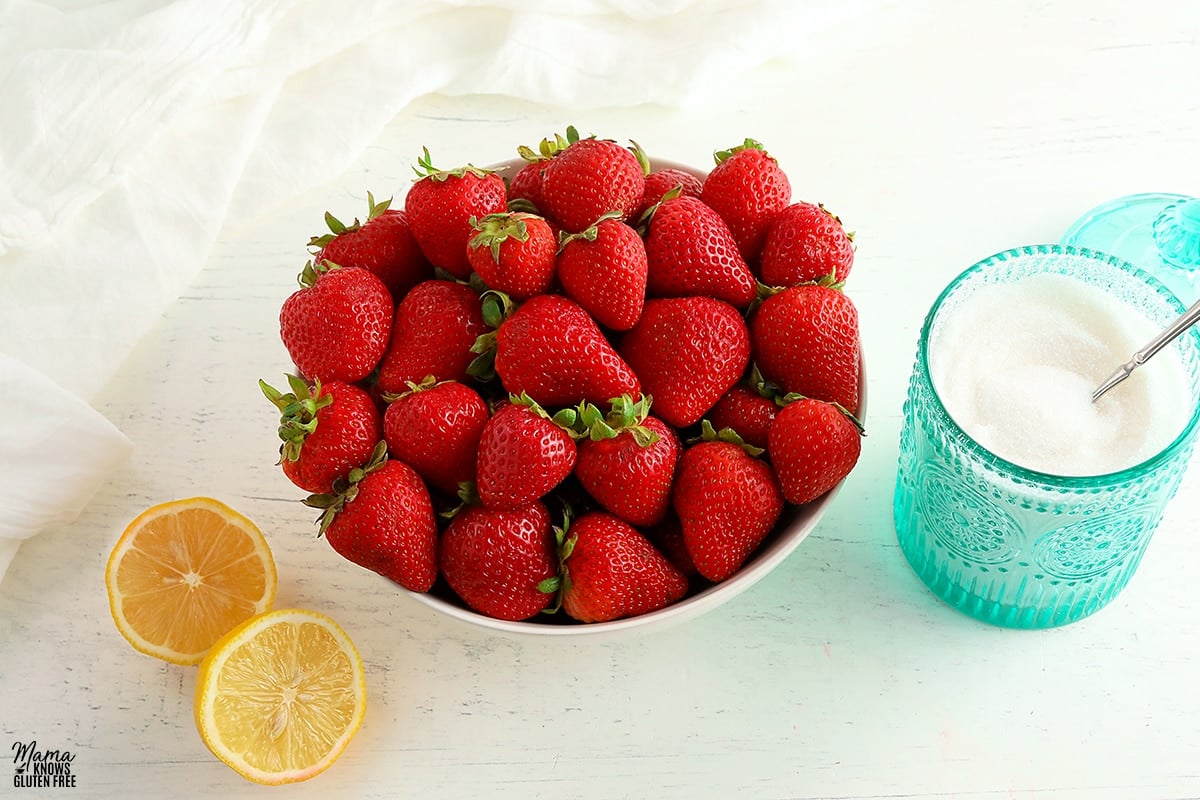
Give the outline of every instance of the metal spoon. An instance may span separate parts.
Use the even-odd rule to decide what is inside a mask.
[[[1200,301],[1197,301],[1172,324],[1131,356],[1130,360],[1118,367],[1092,394],[1092,402],[1096,401],[1107,392],[1130,376],[1135,369],[1145,363],[1164,347],[1197,322],[1200,318]]]

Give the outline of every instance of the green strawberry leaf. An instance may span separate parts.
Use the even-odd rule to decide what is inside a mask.
[[[761,143],[754,139],[750,138],[745,138],[743,144],[735,146],[726,150],[714,151],[714,159],[716,164],[720,164],[735,154],[744,150],[754,149],[766,152],[765,148]]]
[[[451,170],[443,170],[434,166],[427,147],[422,147],[422,153],[413,169],[418,181],[427,178],[437,182],[443,182],[452,177],[461,178],[468,174],[478,177],[483,177],[489,174],[493,174],[494,170],[480,168],[470,164]]]
[[[683,192],[683,188],[682,184],[678,184],[666,191],[660,200],[649,207],[644,211],[633,226],[644,239],[648,231],[652,220],[660,207],[665,203],[681,196]]]
[[[527,198],[520,197],[508,200],[506,204],[507,210],[511,212],[526,213],[531,214],[540,215],[540,210]]]
[[[529,237],[527,220],[530,215],[517,212],[501,212],[487,215],[481,218],[470,217],[469,223],[477,233],[469,242],[469,246],[477,249],[488,248],[495,262],[499,264],[501,244],[510,239],[520,242],[527,242]]]
[[[342,234],[359,230],[364,223],[360,223],[358,217],[349,225],[342,222],[326,210],[323,218],[330,232],[317,236],[311,237],[307,246],[316,253]],[[368,207],[367,223],[384,213],[390,206],[392,198],[376,203],[372,193],[367,191]]]
[[[495,345],[495,333],[491,332],[480,335],[469,350],[479,355],[469,363],[466,372],[472,377],[483,382],[491,382],[496,378],[495,363],[496,352]]]
[[[472,481],[463,481],[458,484],[457,497],[460,502],[438,513],[442,519],[452,519],[469,506],[479,505],[481,501],[478,495],[476,484]]]
[[[761,456],[765,450],[745,442],[739,434],[732,428],[727,427],[716,430],[710,420],[706,418],[701,421],[701,435],[697,441],[709,442],[714,441],[726,442],[740,447],[748,454],[755,457]]]
[[[484,323],[493,329],[497,329],[515,311],[516,305],[509,295],[498,290],[488,289],[481,294],[481,313]]]
[[[391,197],[383,201],[377,203],[374,198],[372,193],[368,191],[367,195],[368,199],[369,209],[367,220],[369,221],[380,216],[389,209],[393,198]]]
[[[649,157],[641,146],[636,141],[631,139],[631,150],[635,156],[641,168],[644,176],[650,174],[651,168]]]
[[[299,376],[288,374],[287,379],[291,392],[283,393],[260,379],[259,386],[264,395],[281,413],[278,435],[282,442],[278,464],[285,459],[293,462],[298,459],[307,436],[315,431],[318,423],[318,411],[333,404],[333,395],[322,393],[319,380],[311,387]]]

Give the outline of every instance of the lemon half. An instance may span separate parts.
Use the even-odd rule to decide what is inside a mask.
[[[324,771],[338,758],[362,724],[367,697],[361,656],[346,633],[330,617],[306,610],[286,609],[269,612],[246,621],[217,642],[199,666],[194,705],[195,721],[202,740],[217,758],[251,781],[264,784],[283,784],[306,780]]]
[[[216,640],[238,624],[269,609],[275,599],[277,576],[272,554],[260,530],[250,520],[219,501],[203,496],[162,503],[146,510],[129,524],[114,546],[107,563],[105,579],[112,616],[119,631],[138,651],[178,664],[197,664]]]

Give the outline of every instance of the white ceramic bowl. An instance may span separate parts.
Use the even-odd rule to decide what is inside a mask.
[[[452,618],[499,633],[540,636],[594,636],[638,632],[693,618],[734,598],[760,580],[793,552],[812,531],[834,501],[841,488],[840,484],[824,496],[804,506],[787,506],[774,529],[740,569],[724,581],[710,586],[660,610],[637,616],[606,622],[585,624],[573,622],[561,612],[553,616],[541,615],[530,620],[516,622],[496,619],[477,613],[450,594],[418,593],[401,590],[418,602]],[[865,360],[860,370],[860,420],[866,421],[867,393]],[[703,178],[704,173],[692,167],[664,160],[651,159],[652,168],[677,168]],[[509,177],[525,163],[518,158],[490,167]]]

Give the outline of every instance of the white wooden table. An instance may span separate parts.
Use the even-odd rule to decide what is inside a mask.
[[[190,705],[195,669],[169,666],[130,650],[110,621],[103,583],[104,559],[124,524],[149,504],[200,493],[219,497],[255,519],[269,536],[280,570],[278,605],[322,609],[342,622],[363,652],[370,696],[366,723],[338,765],[312,782],[276,792],[290,797],[617,798],[1179,798],[1200,796],[1200,594],[1195,588],[1200,559],[1200,470],[1192,469],[1132,583],[1106,610],[1074,626],[1041,632],[1006,631],[976,623],[939,604],[913,576],[896,545],[890,514],[899,414],[920,323],[933,297],[961,268],[1008,246],[1056,240],[1074,219],[1099,202],[1141,190],[1200,194],[1200,11],[1192,1],[965,3],[941,0],[886,7],[830,40],[804,70],[770,67],[722,105],[679,112],[654,107],[574,113],[491,97],[422,99],[391,125],[355,167],[320,191],[289,199],[221,235],[199,280],[169,310],[99,398],[99,408],[133,439],[138,449],[77,522],[26,542],[0,588],[0,752],[28,741],[73,753],[74,789],[16,789],[8,760],[0,759],[0,795],[16,797],[266,796],[210,756],[195,733]],[[378,578],[343,561],[314,536],[313,515],[274,465],[276,415],[257,390],[256,379],[281,380],[287,363],[275,319],[326,207],[346,219],[361,211],[366,193],[403,195],[422,144],[443,163],[499,161],[569,123],[609,138],[635,138],[653,155],[698,164],[748,135],[761,139],[789,171],[797,198],[824,202],[858,232],[859,255],[849,290],[861,311],[872,401],[863,457],[833,509],[807,541],[774,572],[735,600],[694,620],[628,640],[505,639],[438,616]]]

